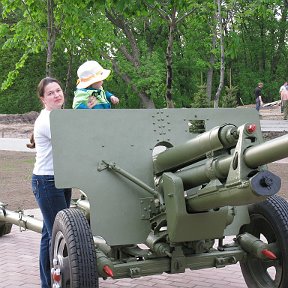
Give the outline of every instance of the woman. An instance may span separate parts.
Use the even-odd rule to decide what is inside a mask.
[[[55,188],[53,163],[50,124],[49,115],[52,110],[62,108],[64,101],[64,95],[60,84],[58,80],[48,77],[41,80],[38,86],[38,96],[43,104],[44,108],[40,113],[35,122],[34,129],[34,135],[36,150],[36,160],[34,166],[32,178],[32,189],[36,200],[43,216],[43,223],[42,236],[40,246],[40,270],[41,288],[51,288],[50,264],[49,255],[49,245],[52,233],[53,224],[57,213],[61,210],[69,207],[71,199],[71,189],[59,189]]]

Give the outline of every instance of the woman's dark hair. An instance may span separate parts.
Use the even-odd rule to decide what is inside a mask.
[[[57,79],[49,77],[45,77],[47,78],[43,78],[39,83],[37,89],[37,94],[39,98],[43,97],[44,95],[44,91],[46,86],[49,84],[54,82],[58,83],[61,88],[61,84]]]
[[[30,137],[30,143],[25,145],[27,146],[27,148],[33,149],[37,146],[35,144],[34,133],[32,133]]]
[[[43,78],[39,83],[37,89],[37,94],[40,100],[42,96],[43,97],[44,97],[44,93],[45,87],[49,84],[54,82],[58,83],[61,88],[61,84],[57,79],[49,77],[45,77],[47,78]],[[27,146],[27,147],[32,149],[36,147],[35,146],[34,134],[33,132],[30,138],[30,143],[25,145]]]

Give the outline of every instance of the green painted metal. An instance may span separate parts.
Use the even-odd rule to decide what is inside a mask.
[[[167,168],[155,168],[153,162],[158,157],[152,155],[155,147],[163,145],[169,148],[191,142],[200,134],[192,130],[194,120],[202,122],[207,133],[200,142],[188,148],[184,145],[186,155],[190,149],[194,155],[188,165],[193,166],[203,165],[206,152],[216,154],[222,149],[221,154],[227,155],[227,147],[235,145],[235,128],[245,123],[254,123],[258,126],[257,137],[261,143],[263,137],[258,131],[260,126],[259,117],[252,109],[242,109],[237,118],[234,109],[164,109],[160,110],[106,110],[101,111],[79,110],[60,110],[51,112],[51,126],[56,183],[58,187],[75,187],[83,190],[88,197],[90,204],[90,218],[93,235],[98,235],[103,237],[109,245],[121,245],[137,243],[145,243],[151,229],[151,222],[148,218],[150,208],[143,199],[151,197],[151,192],[159,189],[155,176]],[[217,237],[236,232],[243,223],[247,223],[249,219],[246,208],[235,208],[232,223],[230,209],[225,208],[219,212],[203,212],[202,217],[188,214],[183,219],[179,215],[171,231],[169,225],[175,221],[168,221],[169,234],[173,233],[175,242],[190,238],[197,239],[208,236]],[[127,178],[112,169],[103,169],[103,163],[112,163],[133,177]],[[197,158],[197,147],[202,148],[201,141],[206,144],[210,137],[214,140],[201,153],[201,157]],[[174,204],[168,205],[166,211],[168,219],[173,218],[171,215],[175,214],[175,209],[181,214]],[[145,183],[152,190],[148,191],[139,182]],[[193,232],[186,234],[191,226],[195,227]],[[156,210],[158,203],[153,203],[152,211]],[[176,170],[181,163],[177,163],[171,170]],[[183,191],[179,191],[183,201],[185,201]],[[188,229],[177,227],[179,222]],[[211,233],[203,232],[203,227],[211,231]],[[128,178],[137,179],[135,183]],[[218,139],[218,134],[221,139],[227,139],[223,141]],[[226,128],[225,123],[230,123]],[[176,156],[175,161],[180,158]]]
[[[237,143],[238,137],[235,126],[233,125],[225,125],[221,127],[216,127],[193,138],[185,143],[178,145],[175,147],[168,149],[165,153],[161,153],[154,157],[153,161],[155,174],[163,173],[165,171],[169,171],[181,168],[187,166],[192,163],[199,160],[205,156],[208,152],[230,147]]]
[[[187,269],[199,269],[232,265],[240,261],[245,262],[251,253],[255,258],[265,261],[267,256],[272,257],[281,253],[276,241],[266,244],[254,235],[245,232],[245,224],[253,224],[253,217],[249,216],[248,205],[262,201],[278,192],[281,182],[280,178],[268,171],[266,164],[288,156],[288,135],[263,143],[258,112],[254,109],[173,109],[151,110],[113,110],[56,110],[51,113],[51,129],[56,186],[60,188],[79,188],[82,192],[81,197],[71,205],[83,211],[90,224],[97,256],[97,269],[100,277],[107,278],[106,265],[113,271],[113,278],[136,277],[161,273],[183,273]],[[22,229],[30,229],[41,233],[42,221],[14,212],[8,211],[4,204],[0,203],[0,237],[9,232],[10,223],[16,224]],[[224,243],[225,236],[232,236],[229,244]],[[277,265],[275,269],[281,271],[283,267]]]
[[[167,215],[167,223],[169,239],[173,242],[181,242],[206,239],[222,238],[224,234],[224,230],[228,223],[229,214],[230,210],[226,207],[217,211],[211,211],[199,213],[187,213],[183,187],[181,179],[172,173],[166,173],[163,178],[164,183],[163,185],[165,193],[165,200]]]

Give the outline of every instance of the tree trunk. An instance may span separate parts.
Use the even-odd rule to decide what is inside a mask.
[[[69,60],[67,69],[65,85],[64,91],[64,95],[66,95],[65,99],[64,108],[66,103],[69,98],[69,96],[73,98],[73,95],[68,95],[68,91],[70,90],[71,82],[72,69],[73,59],[73,54],[70,50],[69,52]]]
[[[47,49],[46,68],[46,76],[51,76],[52,74],[52,66],[51,68],[52,62],[53,50],[54,50],[56,35],[56,31],[54,21],[54,1],[52,0],[47,0]]]
[[[213,73],[214,67],[213,69],[215,62],[215,56],[213,52],[211,52],[209,62],[209,68],[207,74],[207,88],[206,86],[207,102],[207,103],[210,108],[210,105],[212,94]],[[216,45],[216,32],[215,32],[212,38],[212,51],[215,49]]]
[[[278,31],[278,40],[276,44],[277,49],[275,54],[272,59],[271,68],[271,74],[273,78],[275,78],[278,65],[282,52],[285,47],[286,26],[287,10],[287,3],[283,8],[281,15],[281,19],[278,23],[279,27]]]
[[[220,46],[221,55],[220,64],[220,79],[218,88],[215,96],[214,103],[214,108],[218,108],[219,104],[219,99],[222,89],[224,85],[225,64],[224,49],[223,28],[221,18],[221,0],[217,0],[217,9],[218,7],[217,16],[219,28]]]
[[[167,47],[166,54],[166,72],[166,98],[167,108],[174,108],[174,105],[172,97],[172,82],[173,78],[172,65],[173,41],[174,37],[174,33],[176,25],[175,17],[176,13],[176,12],[175,8],[171,16],[171,20],[169,24],[169,31]]]

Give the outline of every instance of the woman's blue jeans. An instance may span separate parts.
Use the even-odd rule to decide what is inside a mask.
[[[53,225],[56,215],[59,211],[70,207],[71,197],[71,189],[58,189],[55,187],[54,176],[52,175],[36,175],[32,174],[32,188],[35,198],[42,213],[43,219],[43,223],[42,236],[40,246],[40,255],[39,259],[40,265],[40,270],[41,288],[51,288],[50,262],[49,254],[50,250],[50,243],[52,232]]]

